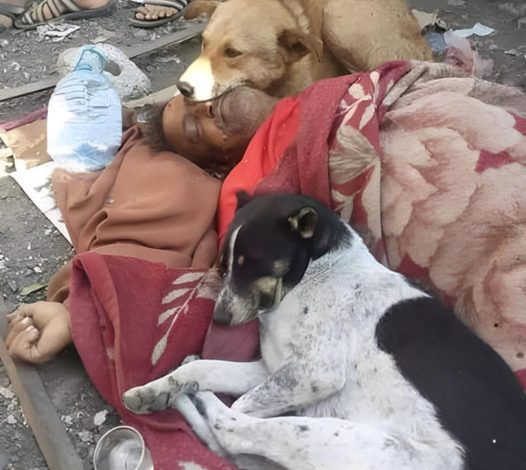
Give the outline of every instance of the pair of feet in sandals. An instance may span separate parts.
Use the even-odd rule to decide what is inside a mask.
[[[40,25],[59,20],[68,20],[92,18],[110,14],[113,6],[112,0],[43,0],[38,3],[33,3],[29,7],[25,7],[27,0],[0,0],[0,31],[14,26],[21,29],[33,29]],[[189,0],[130,0],[141,4],[136,9],[130,23],[135,26],[145,28],[156,27],[175,20],[181,16]]]

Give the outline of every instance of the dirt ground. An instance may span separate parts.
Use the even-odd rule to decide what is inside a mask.
[[[0,292],[9,306],[44,298],[45,288],[26,296],[22,296],[22,288],[38,283],[45,285],[48,279],[72,254],[71,247],[36,208],[12,179],[2,174],[10,171],[9,164],[0,160]],[[82,27],[61,42],[52,42],[39,36],[37,32],[12,30],[0,34],[0,88],[11,88],[56,75],[56,57],[65,49],[106,38],[105,42],[121,47],[145,43],[180,28],[182,24],[174,24],[150,30],[132,28],[127,22],[135,5],[122,0],[116,0],[112,16],[86,21],[73,22]],[[490,37],[472,39],[482,58],[494,60],[493,70],[487,78],[506,84],[520,87],[526,91],[526,3],[522,0],[504,2],[481,0],[409,0],[410,6],[430,12],[439,8],[439,17],[454,29],[471,27],[478,21],[497,30]],[[40,375],[78,453],[89,468],[94,445],[102,433],[118,423],[119,419],[100,398],[89,382],[73,349],[69,349],[51,363],[39,368]],[[4,368],[0,364],[0,469],[32,470],[48,468],[20,410]],[[133,60],[152,80],[154,91],[170,85],[198,52],[200,42],[196,38],[180,46],[169,47]],[[0,121],[20,117],[45,105],[51,94],[49,90],[0,103]],[[104,410],[109,412],[101,426],[94,423],[95,414]]]

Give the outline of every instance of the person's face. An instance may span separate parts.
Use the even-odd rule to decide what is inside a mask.
[[[251,138],[259,126],[270,112],[276,100],[259,91],[243,88],[229,93],[213,101],[205,102],[196,102],[185,100],[180,94],[171,100],[165,108],[163,115],[163,129],[167,142],[173,150],[204,168],[221,173],[229,171],[241,158]]]

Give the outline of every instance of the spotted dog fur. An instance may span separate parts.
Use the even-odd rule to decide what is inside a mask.
[[[351,470],[517,470],[526,468],[526,399],[512,372],[498,355],[431,296],[376,261],[357,234],[331,212],[312,199],[295,195],[274,195],[252,199],[238,210],[221,256],[225,277],[214,314],[215,321],[233,325],[259,317],[262,360],[249,363],[203,360],[186,363],[167,376],[124,393],[124,405],[134,412],[143,413],[170,407],[179,408],[205,443],[243,468],[268,468]],[[240,396],[230,409],[206,390]]]

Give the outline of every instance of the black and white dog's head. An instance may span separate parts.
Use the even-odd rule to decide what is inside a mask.
[[[239,193],[238,198],[238,210],[227,234],[221,255],[221,266],[224,282],[215,307],[214,320],[219,323],[228,324],[238,324],[246,322],[275,307],[287,293],[301,280],[310,261],[351,242],[352,236],[346,225],[331,211],[315,200],[304,196],[289,194],[280,194],[256,197],[252,199],[245,193]]]

